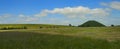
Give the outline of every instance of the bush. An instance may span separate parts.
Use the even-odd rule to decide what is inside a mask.
[[[114,27],[113,23],[111,26],[112,27]]]
[[[26,25],[25,27],[24,25],[23,29],[27,29]]]
[[[42,28],[44,27],[39,27]]]
[[[69,24],[70,27],[73,25]]]
[[[8,30],[6,29],[8,28],[5,27],[1,28],[1,30]]]
[[[27,29],[27,27],[23,26],[25,27],[4,27],[0,28],[0,30],[6,30],[17,29]]]

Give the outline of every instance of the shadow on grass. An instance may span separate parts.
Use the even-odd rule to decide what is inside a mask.
[[[74,37],[70,36],[58,35],[46,34],[40,33],[24,32],[16,32],[18,31],[14,32],[13,31],[11,32],[0,32],[0,49],[116,49],[120,48],[119,45],[120,45],[120,41],[112,42],[108,42],[107,40],[93,39],[92,39],[88,37]]]

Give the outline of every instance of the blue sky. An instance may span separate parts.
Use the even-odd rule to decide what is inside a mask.
[[[3,24],[7,24],[11,23],[10,24],[26,23],[35,24],[33,23],[40,24],[55,24],[66,25],[70,24],[77,25],[81,24],[89,20],[95,20],[100,22],[106,25],[112,25],[110,24],[120,25],[120,13],[119,15],[120,11],[120,0],[0,0],[0,23]]]

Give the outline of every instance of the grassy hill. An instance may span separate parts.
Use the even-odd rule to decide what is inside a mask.
[[[78,26],[80,27],[105,27],[105,25],[101,23],[94,20],[89,20],[91,21],[88,21],[84,23],[81,25]]]

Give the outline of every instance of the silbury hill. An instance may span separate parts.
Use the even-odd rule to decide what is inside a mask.
[[[99,22],[94,20],[89,20],[91,21],[88,21],[84,23],[83,24],[78,26],[79,27],[105,27],[105,25]]]

